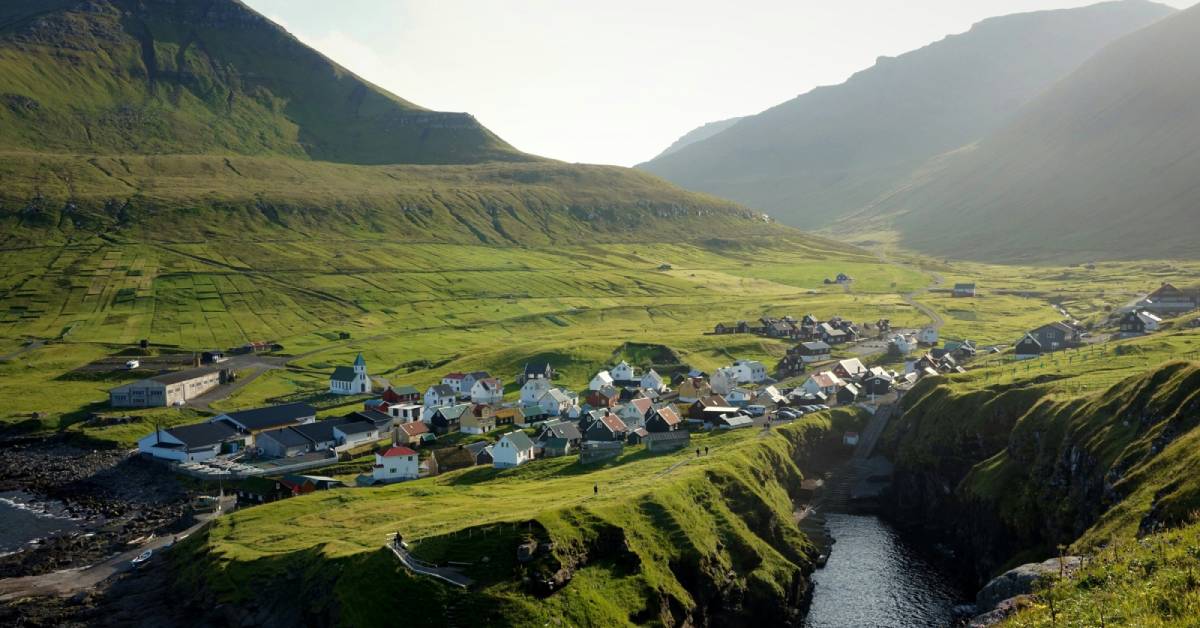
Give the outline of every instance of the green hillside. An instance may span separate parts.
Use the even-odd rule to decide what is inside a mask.
[[[1196,209],[1200,196],[1196,183],[1200,167],[1200,79],[1200,8],[1194,7],[1113,43],[1024,109],[1013,122],[969,148],[943,160],[906,187],[885,198],[863,216],[844,225],[850,231],[877,217],[880,227],[898,230],[902,244],[939,254],[1006,262],[1017,258],[1060,259],[1194,257],[1198,255]]]
[[[173,2],[165,0],[19,1],[0,6],[0,146],[10,149],[113,155],[130,154],[212,153],[250,155],[276,155],[355,164],[416,163],[472,163],[495,160],[530,161],[466,114],[428,111],[373,86],[313,50],[238,1]]]
[[[1169,7],[1140,0],[1128,0],[1075,9],[1020,14],[983,20],[971,29],[894,58],[883,57],[872,67],[856,74],[843,84],[818,88],[758,114],[744,118],[731,128],[639,166],[687,188],[718,194],[771,213],[783,222],[809,229],[827,225],[872,203],[878,196],[903,183],[930,158],[978,140],[1005,123],[1025,104],[1111,41],[1172,13]]]

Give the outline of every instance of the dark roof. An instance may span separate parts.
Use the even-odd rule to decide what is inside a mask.
[[[293,403],[228,413],[220,416],[229,419],[248,430],[261,430],[288,425],[300,419],[315,416],[316,412],[314,407],[306,403]]]
[[[302,446],[306,446],[312,442],[308,437],[288,427],[266,431],[259,434],[258,438],[267,437],[287,447]]]
[[[399,395],[419,395],[420,391],[414,387],[405,385],[407,386],[400,386],[391,388],[393,392]]]
[[[337,426],[337,429],[344,434],[358,434],[377,429],[376,425],[369,421],[352,421]]]
[[[319,420],[312,423],[293,426],[288,428],[294,431],[301,434],[313,442],[326,442],[335,440],[333,436],[333,428],[348,422],[346,418],[335,418],[331,419]]]
[[[357,374],[352,367],[340,366],[334,369],[330,379],[333,381],[343,381],[350,382],[354,380]]]
[[[204,367],[171,372],[154,376],[148,379],[156,382],[168,385],[174,384],[198,378],[214,373],[219,372],[224,369],[213,367]]]
[[[432,386],[431,387],[432,391],[438,395],[442,397],[451,396],[455,395],[453,388],[446,384],[437,384]]]
[[[801,347],[810,351],[829,350],[832,348],[824,342],[818,341],[810,342],[801,343]]]
[[[543,435],[550,435],[551,437],[564,438],[575,440],[581,439],[582,435],[574,422],[566,422],[565,421],[545,425]]]
[[[189,448],[201,448],[236,438],[238,434],[233,428],[224,423],[203,423],[174,427],[164,431],[181,441]]]
[[[522,451],[530,449],[534,447],[532,440],[522,431],[515,431],[504,435],[500,438],[507,438],[517,449]]]
[[[486,441],[481,440],[463,446],[463,448],[469,451],[472,456],[477,456],[479,452],[486,448],[490,443]]]

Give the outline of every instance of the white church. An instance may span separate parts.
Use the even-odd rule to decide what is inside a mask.
[[[371,392],[371,383],[367,372],[364,358],[360,352],[356,358],[352,367],[338,366],[331,376],[329,390],[330,394],[347,395],[366,394]]]

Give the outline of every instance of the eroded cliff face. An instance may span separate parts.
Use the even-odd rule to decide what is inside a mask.
[[[1085,549],[1115,536],[1136,535],[1184,522],[1200,494],[1190,474],[1180,473],[1200,456],[1193,446],[1200,407],[1200,369],[1193,363],[1169,363],[1091,395],[1070,397],[1055,389],[1052,378],[982,388],[933,379],[915,388],[904,402],[906,410],[885,438],[885,447],[896,460],[896,481],[885,503],[889,516],[956,551],[982,583],[1006,565],[1058,554],[1060,545]]]

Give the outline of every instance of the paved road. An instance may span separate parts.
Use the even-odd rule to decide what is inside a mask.
[[[0,581],[0,602],[32,596],[69,596],[77,592],[92,588],[114,575],[131,569],[131,560],[148,549],[159,550],[173,542],[174,536],[163,536],[112,557],[103,562],[91,566],[54,572],[37,576],[4,579]],[[234,496],[226,496],[222,502],[219,512],[196,516],[199,522],[177,536],[181,538],[194,534],[210,521],[233,506],[235,500]]]

